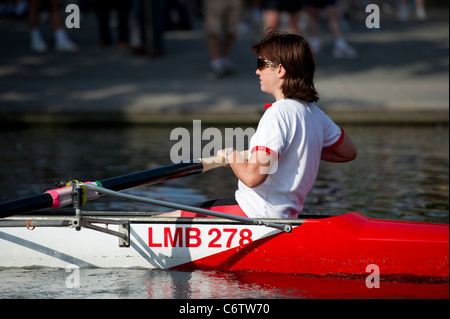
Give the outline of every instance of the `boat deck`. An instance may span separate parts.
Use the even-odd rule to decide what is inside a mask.
[[[100,221],[108,220],[133,223],[133,224],[146,223],[157,223],[162,224],[166,223],[195,224],[243,224],[241,222],[223,218],[207,217],[197,217],[193,218],[183,217],[158,217],[158,212],[130,212],[108,211],[84,211],[81,216],[87,219],[97,219]],[[52,214],[46,211],[32,214],[12,216],[0,220],[0,228],[6,227],[74,227],[73,222],[78,216],[75,214]],[[323,215],[303,215],[299,219],[272,219],[262,218],[258,220],[284,224],[290,224],[293,226],[301,225],[306,219],[321,219],[331,217]]]

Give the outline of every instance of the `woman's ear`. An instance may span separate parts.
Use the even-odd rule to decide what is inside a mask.
[[[279,78],[283,78],[285,76],[286,72],[285,68],[280,64],[278,66],[278,72]]]

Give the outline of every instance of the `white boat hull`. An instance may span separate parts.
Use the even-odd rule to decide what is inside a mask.
[[[79,267],[126,268],[168,269],[240,246],[280,232],[279,230],[265,227],[227,222],[211,224],[207,223],[203,224],[149,223],[130,223],[130,247],[119,247],[118,238],[113,236],[89,229],[78,231],[71,227],[37,227],[33,230],[25,227],[8,227],[0,228],[0,267],[28,267],[35,266],[64,268],[71,264]],[[119,227],[109,225],[111,229]]]

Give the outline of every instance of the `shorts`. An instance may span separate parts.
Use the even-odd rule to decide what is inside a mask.
[[[296,12],[301,11],[303,2],[303,0],[262,0],[262,1],[261,5],[263,9],[270,10],[274,10],[293,13]]]
[[[237,202],[234,198],[229,198],[225,199],[221,199],[211,200],[195,206],[201,208],[209,210],[238,216],[247,217],[247,216],[240,207]],[[190,212],[185,211],[181,211],[181,217],[213,217],[211,216],[206,216],[201,214]]]
[[[220,35],[223,26],[226,34],[235,35],[237,34],[239,25],[240,25],[243,8],[242,1],[240,0],[208,0],[204,2],[205,16],[205,28],[208,35]]]
[[[302,0],[304,5],[306,6],[310,6],[322,9],[328,6],[335,6],[337,2],[337,0]]]

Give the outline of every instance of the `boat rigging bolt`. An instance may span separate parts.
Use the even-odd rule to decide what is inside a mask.
[[[77,231],[81,230],[81,208],[84,204],[83,195],[84,190],[80,183],[77,181],[73,181],[71,182],[72,188],[72,192],[73,206],[75,209],[76,216],[76,220],[74,222],[75,228]]]
[[[54,184],[54,186],[59,188],[63,187],[68,183],[66,183],[62,181],[55,181]]]

